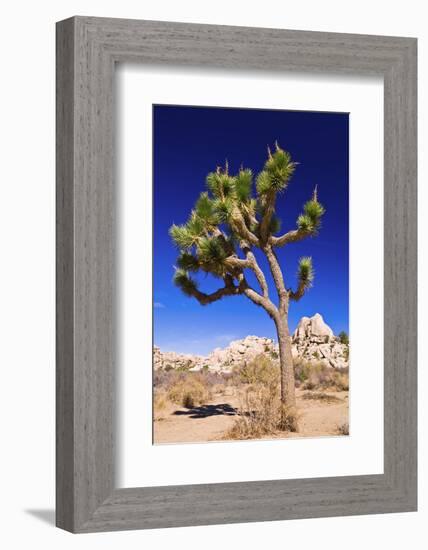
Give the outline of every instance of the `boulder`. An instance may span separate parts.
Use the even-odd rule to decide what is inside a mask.
[[[322,316],[317,312],[313,317],[302,317],[298,324],[293,336],[293,340],[297,340],[310,339],[308,340],[320,339],[326,342],[335,336],[332,330],[324,321]]]

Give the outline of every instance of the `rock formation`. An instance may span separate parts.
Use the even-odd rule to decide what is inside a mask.
[[[226,348],[217,348],[207,356],[180,354],[173,352],[163,352],[155,345],[153,353],[155,369],[176,369],[198,371],[205,368],[215,372],[231,372],[235,366],[241,365],[245,361],[250,361],[255,357],[261,354],[267,354],[274,360],[278,360],[278,347],[272,339],[255,336],[248,336],[243,339],[231,342]],[[294,358],[310,362],[321,362],[333,368],[343,368],[348,367],[349,346],[340,342],[331,329],[324,321],[321,315],[317,313],[312,317],[302,317],[292,337],[292,350]]]
[[[292,352],[295,359],[299,358],[310,362],[319,361],[330,367],[337,368],[345,368],[349,366],[349,346],[340,342],[331,329],[324,321],[320,314],[316,313],[312,318],[302,317],[297,326],[292,338]]]
[[[310,340],[314,342],[324,343],[329,341],[335,337],[332,330],[324,321],[322,317],[318,312],[312,317],[302,317],[297,326],[293,336],[293,342],[297,341]]]
[[[277,347],[273,340],[264,337],[248,336],[244,339],[233,341],[225,349],[217,348],[206,358],[206,362],[211,370],[218,371],[231,371],[236,366],[240,365],[245,361],[250,361],[258,355],[266,353],[274,358],[278,356]]]
[[[181,354],[174,352],[162,352],[158,346],[154,346],[153,351],[153,361],[155,370],[160,369],[168,370],[173,369],[189,370],[197,366],[199,371],[203,367],[205,359],[203,356],[188,354]]]

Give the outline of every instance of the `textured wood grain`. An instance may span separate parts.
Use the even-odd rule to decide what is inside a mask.
[[[57,90],[56,129],[56,289],[56,465],[56,521],[58,526],[72,531],[74,525],[74,439],[73,435],[74,413],[74,351],[73,347],[74,325],[73,303],[74,289],[73,271],[74,259],[73,227],[74,179],[74,51],[74,24],[70,23],[58,25],[56,50],[57,62],[56,86]]]
[[[57,450],[57,525],[72,532],[82,532],[273,520],[296,518],[407,511],[416,510],[416,101],[416,39],[406,38],[340,34],[79,17],[57,23]],[[385,466],[383,475],[126,489],[114,489],[115,426],[114,419],[115,313],[115,214],[113,104],[114,63],[128,61],[146,64],[180,65],[252,71],[336,72],[340,74],[383,75],[385,88],[385,327],[385,427],[384,432]]]

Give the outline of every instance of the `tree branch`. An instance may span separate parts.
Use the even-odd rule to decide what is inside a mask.
[[[267,241],[269,234],[269,229],[272,218],[275,211],[275,205],[276,193],[274,190],[270,190],[266,195],[264,201],[265,200],[263,217],[261,221],[260,228],[260,232],[263,243]]]
[[[233,209],[232,219],[230,220],[230,224],[232,228],[239,236],[247,241],[253,245],[259,245],[259,240],[256,235],[253,234],[248,228],[242,215],[242,214],[238,208]]]
[[[254,303],[264,308],[265,310],[272,319],[276,319],[278,316],[278,310],[269,298],[262,296],[251,287],[248,284],[243,274],[241,274],[239,287],[242,293],[250,299]]]
[[[298,284],[297,289],[295,292],[290,289],[289,292],[290,299],[297,301],[302,298],[305,293],[311,286],[314,278],[314,274],[312,262],[312,257],[303,257],[299,259],[298,280]]]
[[[279,237],[271,236],[268,242],[273,246],[280,247],[292,242],[297,242],[302,240],[311,235],[313,232],[304,230],[299,229],[295,229],[297,230],[292,230],[286,233]]]
[[[271,246],[266,246],[263,250],[267,257],[271,273],[274,280],[278,295],[279,301],[279,308],[282,313],[284,311],[286,306],[288,297],[288,293],[285,287],[282,271],[275,253]]]
[[[306,290],[307,290],[307,286],[301,281],[300,280],[296,291],[289,289],[289,298],[294,301],[297,301],[301,299],[304,295]]]
[[[250,261],[242,259],[239,258],[234,256],[230,256],[230,257],[225,258],[224,263],[227,267],[243,269],[244,268],[252,268]]]
[[[225,296],[230,296],[237,295],[242,293],[242,289],[238,287],[233,283],[233,278],[229,275],[224,278],[225,286],[219,289],[212,293],[208,294],[202,292],[195,288],[188,291],[188,295],[195,297],[201,305],[207,305],[214,302],[219,300]]]
[[[265,298],[269,298],[269,292],[267,282],[264,274],[258,263],[254,254],[251,249],[246,243],[241,245],[242,249],[246,256],[247,260],[250,264],[249,267],[254,273],[260,286],[262,293]]]

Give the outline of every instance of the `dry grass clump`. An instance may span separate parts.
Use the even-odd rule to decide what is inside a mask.
[[[294,365],[296,386],[306,390],[329,389],[336,391],[349,391],[349,369],[335,369],[326,365],[322,362],[308,362],[297,359]]]
[[[274,434],[280,431],[298,431],[297,411],[283,408],[281,404],[279,390],[280,375],[279,366],[264,355],[260,355],[250,362],[243,365],[234,371],[234,380],[242,385],[240,411],[231,429],[224,435],[224,439],[254,439]]]
[[[333,385],[337,390],[338,391],[349,391],[349,374],[348,369],[344,369],[342,370],[347,372],[336,371],[334,372],[333,379],[334,384]]]
[[[308,400],[315,400],[322,401],[329,404],[343,402],[343,400],[335,396],[328,394],[320,392],[310,392],[303,395],[301,399]]]
[[[164,420],[168,406],[170,402],[166,393],[164,390],[160,390],[154,392],[153,406],[154,420]]]
[[[196,376],[189,376],[185,379],[177,381],[168,391],[168,399],[174,403],[184,406],[186,408],[190,409],[196,406],[204,404],[210,399],[210,391],[200,378]]]
[[[210,372],[206,369],[199,372],[190,372],[181,370],[163,369],[159,369],[154,372],[153,382],[154,388],[154,418],[157,420],[164,418],[166,410],[171,403],[190,408],[207,403],[213,394],[225,394],[229,386],[230,375],[223,373],[216,373]]]
[[[349,424],[350,423],[346,422],[337,427],[338,434],[341,435],[349,435]]]
[[[294,407],[286,407],[281,404],[280,406],[278,428],[282,431],[286,431],[295,433],[299,431],[299,422],[300,414],[298,410]]]
[[[259,355],[253,360],[245,363],[234,370],[235,379],[237,378],[242,384],[251,385],[260,385],[265,387],[269,387],[273,386],[278,387],[280,382],[280,370],[279,365],[274,363],[265,355]]]
[[[185,381],[191,379],[197,379],[209,389],[216,387],[216,389],[229,384],[230,375],[223,373],[211,372],[205,369],[198,372],[192,372],[180,370],[163,369],[159,369],[154,372],[153,383],[155,389],[163,389],[167,391],[176,384],[181,381]]]

